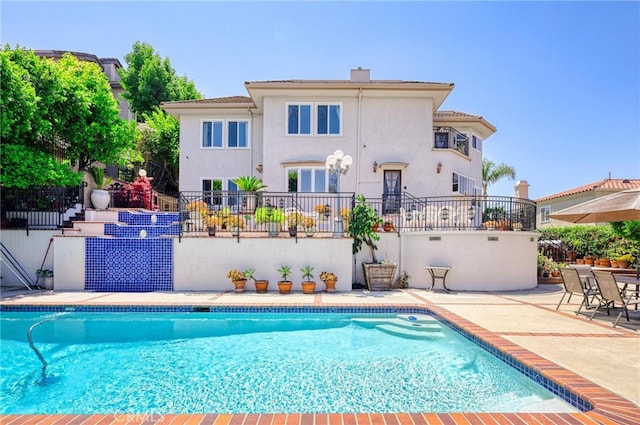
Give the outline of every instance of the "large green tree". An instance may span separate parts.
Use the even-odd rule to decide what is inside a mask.
[[[513,179],[516,177],[516,172],[514,168],[504,163],[497,164],[487,159],[483,159],[482,168],[482,184],[483,196],[487,197],[488,193],[487,190],[489,186],[506,177]]]
[[[195,85],[184,76],[181,77],[177,75],[168,58],[163,58],[147,43],[138,41],[134,43],[132,51],[124,57],[128,66],[119,70],[122,84],[126,91],[124,96],[129,102],[133,111],[137,114],[140,121],[146,114],[152,114],[155,107],[159,107],[160,103],[166,101],[175,101],[195,99],[201,98],[201,94],[196,90]]]
[[[78,60],[70,54],[64,55],[59,61],[37,57],[32,51],[20,48],[11,49],[7,46],[0,51],[2,80],[0,98],[2,113],[2,180],[4,187],[21,187],[41,184],[46,181],[51,185],[64,185],[68,180],[58,169],[51,166],[40,167],[39,172],[50,174],[29,182],[9,177],[18,175],[13,168],[31,156],[34,163],[43,164],[35,153],[42,152],[50,155],[63,149],[69,165],[85,169],[94,162],[125,164],[127,156],[135,146],[137,132],[134,122],[128,122],[120,118],[117,101],[112,94],[108,79],[96,64]],[[4,149],[8,145],[21,146],[25,149]]]

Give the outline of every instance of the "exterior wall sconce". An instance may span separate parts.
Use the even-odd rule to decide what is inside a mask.
[[[442,163],[440,162],[438,162],[436,170],[439,175],[441,172],[442,167]]]
[[[376,173],[378,168],[378,164],[377,161],[374,161],[373,166],[373,173]]]
[[[263,173],[263,163],[261,162],[259,162],[257,168],[256,166],[256,170],[260,173]]]

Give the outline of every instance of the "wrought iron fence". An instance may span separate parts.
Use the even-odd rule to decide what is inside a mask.
[[[318,193],[266,192],[248,193],[236,191],[207,191],[203,192],[180,192],[178,206],[183,233],[205,232],[214,227],[215,231],[233,231],[236,235],[245,232],[269,232],[273,235],[289,231],[293,234],[297,232],[316,233],[341,233],[347,230],[355,200],[355,193]],[[385,195],[381,198],[370,198],[365,201],[376,210],[386,225],[383,230],[394,231],[461,230],[535,230],[536,204],[531,200],[508,197],[474,197],[464,196],[419,198],[406,193]]]
[[[46,229],[63,227],[74,215],[81,212],[84,208],[84,185],[70,187],[47,187],[23,189],[5,188],[0,189],[2,226],[7,227],[33,229]]]

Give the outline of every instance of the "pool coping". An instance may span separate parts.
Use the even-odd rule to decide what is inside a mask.
[[[208,311],[213,312],[256,312],[419,313],[430,314],[445,322],[448,326],[470,339],[518,370],[541,384],[538,379],[551,384],[551,388],[542,384],[553,393],[578,408],[592,408],[586,411],[570,413],[389,413],[245,414],[88,414],[84,415],[68,414],[39,415],[21,414],[0,415],[0,424],[101,423],[147,423],[196,424],[200,423],[217,424],[379,424],[485,424],[507,424],[556,423],[579,424],[637,424],[640,417],[640,408],[618,395],[492,332],[437,305],[401,304],[311,304],[254,304],[250,303],[231,305],[212,302],[205,305],[164,304],[160,305],[123,304],[111,305],[86,303],[76,304],[45,303],[41,304],[0,304],[0,311],[63,311],[180,312]]]

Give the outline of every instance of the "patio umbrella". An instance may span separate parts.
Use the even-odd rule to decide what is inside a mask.
[[[554,219],[575,223],[619,222],[623,221],[640,220],[640,188],[636,188],[623,191],[584,202],[558,211],[549,216]],[[640,278],[640,255],[637,255],[637,277]]]
[[[584,202],[558,211],[550,215],[551,218],[564,221],[576,223],[615,222],[619,221],[640,220],[640,189],[630,189]]]

